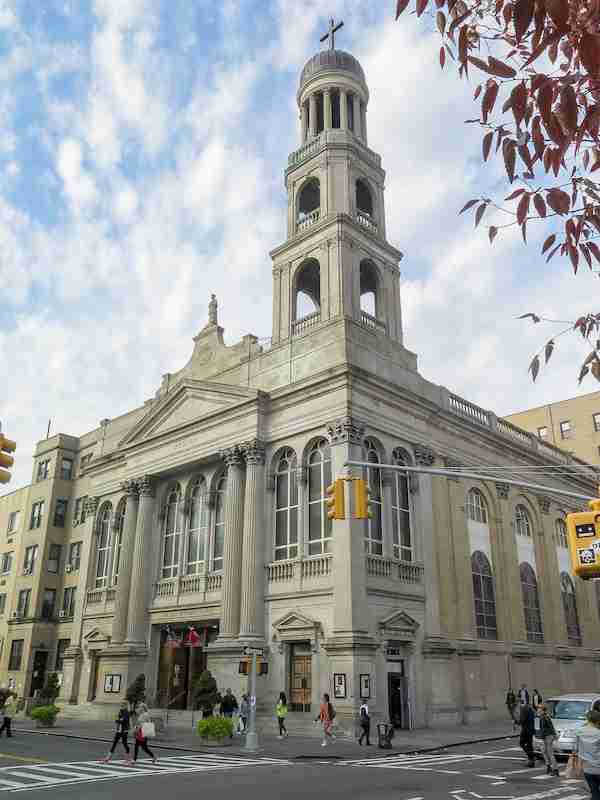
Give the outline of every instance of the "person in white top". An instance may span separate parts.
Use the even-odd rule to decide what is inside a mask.
[[[361,746],[365,737],[366,737],[366,745],[370,747],[370,722],[369,709],[367,703],[363,701],[359,710],[359,723],[362,731],[358,741]]]
[[[577,753],[582,762],[584,776],[590,789],[592,800],[600,800],[600,701],[596,701],[588,714],[587,723],[577,734]]]

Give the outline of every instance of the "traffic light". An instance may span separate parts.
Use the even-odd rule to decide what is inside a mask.
[[[600,498],[588,502],[591,511],[567,514],[566,521],[572,569],[575,575],[583,579],[600,578]]]
[[[14,465],[14,459],[9,453],[15,452],[16,447],[16,443],[13,441],[6,438],[0,432],[0,483],[8,483],[11,478],[11,474],[8,470]]]
[[[328,508],[327,514],[329,519],[341,520],[345,519],[345,508],[344,479],[336,479],[326,490],[327,499],[326,504]]]
[[[372,513],[369,507],[370,501],[370,490],[366,480],[362,479],[354,479],[354,518],[359,519],[368,519],[372,517]]]

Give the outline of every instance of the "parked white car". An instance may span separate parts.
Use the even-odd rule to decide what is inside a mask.
[[[574,749],[577,730],[585,724],[587,715],[596,701],[600,701],[600,693],[581,693],[564,695],[552,697],[544,701],[548,708],[557,734],[557,738],[554,743],[554,750],[557,756],[568,756]],[[541,741],[535,736],[534,741],[534,749],[537,753],[541,753]],[[538,722],[536,717],[536,731]]]

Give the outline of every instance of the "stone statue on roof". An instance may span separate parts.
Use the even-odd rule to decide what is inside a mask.
[[[218,309],[218,304],[217,299],[215,294],[211,294],[211,299],[208,306],[209,317],[208,321],[210,325],[218,325],[218,315],[217,317]]]

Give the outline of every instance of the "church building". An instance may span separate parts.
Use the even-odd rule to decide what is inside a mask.
[[[563,516],[584,506],[584,500],[560,498],[552,489],[596,495],[596,471],[575,457],[420,376],[416,355],[404,347],[401,309],[400,252],[386,237],[385,176],[380,156],[368,146],[369,85],[359,61],[332,45],[307,61],[299,80],[300,141],[283,172],[288,200],[286,240],[272,251],[273,300],[272,337],[267,343],[250,334],[227,346],[215,296],[210,300],[208,322],[193,339],[193,353],[183,369],[164,375],[153,399],[79,437],[63,434],[38,442],[30,487],[0,505],[0,522],[20,504],[23,529],[1,552],[15,551],[12,587],[2,620],[0,679],[28,697],[45,673],[60,667],[62,702],[112,708],[138,674],[144,673],[151,704],[191,709],[193,684],[203,669],[210,668],[221,690],[246,691],[244,646],[264,647],[257,692],[259,712],[272,713],[279,691],[286,691],[292,711],[313,717],[322,693],[329,692],[341,722],[355,716],[362,698],[367,698],[375,720],[388,719],[404,729],[502,717],[507,688],[525,683],[543,692],[590,691],[600,686],[600,594],[598,586],[571,576]],[[369,480],[373,518],[329,520],[326,490],[334,478],[348,475],[348,460],[370,463],[350,471]],[[546,489],[520,489],[502,481],[545,465],[565,468],[538,480]],[[456,475],[408,474],[379,464],[454,468]],[[21,568],[27,546],[39,548],[26,573]],[[484,480],[461,476],[467,468],[491,476]]]

